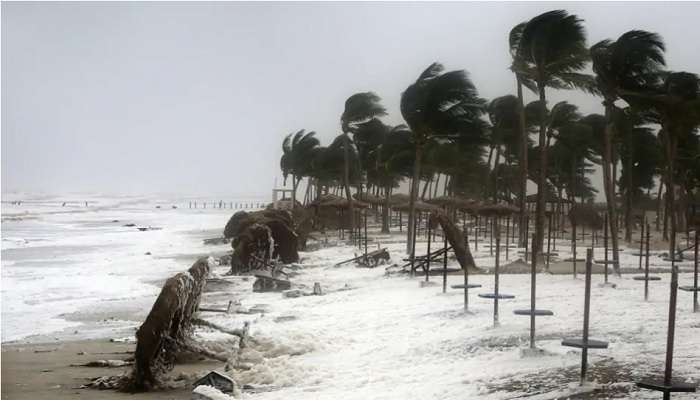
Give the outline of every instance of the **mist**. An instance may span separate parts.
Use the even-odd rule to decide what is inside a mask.
[[[438,60],[449,69],[466,69],[484,99],[515,93],[515,76],[509,71],[508,32],[516,24],[547,10],[563,8],[585,20],[589,45],[636,28],[660,33],[666,42],[668,69],[700,71],[699,32],[693,28],[700,13],[699,3],[554,3],[191,3],[12,3],[2,2],[2,192],[66,193],[71,192],[219,194],[267,195],[275,183],[282,185],[279,161],[283,136],[299,129],[315,130],[323,145],[340,133],[339,119],[346,98],[359,91],[375,91],[389,111],[385,124],[403,123],[398,106],[402,91],[431,63]],[[548,93],[550,104],[563,99],[578,105],[582,113],[603,113],[601,99],[576,91]],[[526,102],[536,99],[534,93],[526,93]],[[600,179],[593,180],[602,193]]]

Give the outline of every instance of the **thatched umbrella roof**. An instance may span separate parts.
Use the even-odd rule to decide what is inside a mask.
[[[442,209],[435,205],[431,204],[421,201],[415,201],[415,210],[421,212],[430,212]],[[405,203],[399,204],[392,207],[395,210],[405,212],[409,212],[409,203],[407,202]]]
[[[331,207],[341,209],[345,209],[349,208],[349,202],[344,198],[339,196],[328,194],[330,195],[324,195],[318,198],[309,204],[312,206],[321,207]],[[359,201],[353,201],[353,206],[359,208],[365,208],[369,207],[369,204]]]
[[[559,199],[559,197],[555,194],[551,193],[547,193],[545,197],[545,202],[548,203],[557,203],[561,200],[561,203],[571,203],[571,201],[567,199],[563,198]],[[536,203],[537,201],[537,194],[533,194],[526,197],[526,201],[529,203]]]
[[[492,204],[483,204],[478,207],[476,211],[479,215],[488,216],[504,216],[511,215],[520,211],[518,208],[508,204]]]
[[[364,192],[358,195],[357,193],[353,195],[353,198],[359,201],[374,205],[383,205],[384,203],[384,199],[372,194],[366,193]]]
[[[444,207],[445,206],[449,207],[464,208],[462,207],[469,208],[476,202],[474,200],[463,197],[457,196],[441,196],[425,201],[428,203],[433,204]]]
[[[395,194],[391,195],[390,199],[390,203],[392,206],[395,205],[399,205],[404,203],[408,203],[410,200],[410,196],[406,195],[407,194],[397,193],[399,194]]]
[[[569,211],[569,217],[570,221],[578,226],[584,226],[592,229],[599,230],[603,228],[604,222],[604,218],[600,215],[599,210],[595,206],[588,204],[578,204]]]

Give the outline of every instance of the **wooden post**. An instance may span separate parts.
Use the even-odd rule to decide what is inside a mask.
[[[494,235],[495,219],[493,216],[491,219],[491,228],[489,233],[490,235],[490,240],[489,253],[492,257],[493,255],[493,241]],[[486,221],[486,226],[488,226],[488,217]]]
[[[365,211],[364,214],[364,247],[365,263],[368,264],[367,256],[368,252],[368,246],[367,227],[367,211]]]
[[[411,250],[411,256],[410,254],[411,262],[411,276],[412,278],[415,274],[415,254],[416,234],[416,229],[413,229],[411,241],[412,241]],[[414,228],[415,228],[415,216],[414,217]]]
[[[571,237],[572,243],[573,265],[573,278],[576,279],[577,277],[577,245],[576,230],[576,226],[575,217],[574,219],[573,217],[571,226],[572,232]]]
[[[675,262],[675,254],[672,254],[672,272],[670,288],[669,317],[668,322],[667,339],[666,360],[664,378],[664,382],[665,386],[672,386],[672,374],[674,343],[677,298],[678,278],[678,268]],[[664,400],[670,400],[670,392],[664,392]],[[673,228],[671,234],[675,235],[676,233]]]
[[[695,238],[694,261],[694,295],[693,293],[694,300],[694,304],[693,308],[694,312],[699,312],[700,306],[698,303],[698,275],[699,253],[699,234],[700,226],[696,225],[695,234]]]

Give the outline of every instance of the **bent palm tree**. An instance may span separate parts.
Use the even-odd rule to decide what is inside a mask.
[[[350,178],[349,174],[350,154],[351,141],[348,135],[356,129],[357,125],[368,121],[376,117],[386,115],[386,110],[380,103],[380,97],[372,92],[361,92],[351,96],[346,100],[344,111],[341,116],[341,128],[343,133],[344,165],[343,183],[345,187],[345,192],[348,203],[349,215],[354,216],[353,200],[350,190]],[[350,219],[350,226],[351,232],[354,232],[355,222],[353,216]]]
[[[298,184],[304,176],[309,176],[311,155],[315,149],[320,145],[319,141],[315,136],[316,132],[307,132],[303,129],[293,134],[291,133],[285,137],[282,144],[283,154],[280,160],[280,166],[282,170],[285,183],[288,175],[291,174],[292,180],[292,207],[296,207],[296,195]]]
[[[420,176],[423,151],[428,141],[436,139],[459,141],[470,140],[477,136],[481,138],[483,121],[479,119],[484,110],[484,100],[478,97],[478,92],[464,70],[459,70],[443,73],[444,67],[438,63],[433,63],[402,94],[400,106],[402,115],[413,133],[413,140],[415,148],[415,158],[413,176],[410,193],[407,251],[410,255],[412,233],[415,228],[414,224],[415,204]]]
[[[586,35],[580,19],[562,10],[557,10],[545,13],[533,18],[523,27],[518,44],[517,53],[520,63],[516,66],[517,72],[534,81],[539,95],[541,110],[541,121],[546,120],[546,88],[565,89],[579,88],[589,90],[593,85],[592,77],[576,72],[583,69],[588,60],[588,52],[585,45]],[[546,125],[541,122],[539,134],[540,163],[538,181],[536,216],[536,240],[533,246],[533,264],[536,264],[536,255],[541,247],[544,235],[545,192],[547,160],[546,135]]]
[[[603,156],[604,191],[605,191],[613,249],[613,257],[615,268],[619,273],[619,251],[617,235],[617,214],[615,204],[614,184],[611,177],[610,164],[612,157],[612,145],[615,129],[613,117],[615,110],[614,102],[624,94],[647,92],[656,79],[656,74],[665,63],[663,52],[665,48],[661,38],[656,34],[644,31],[634,30],[624,34],[616,41],[604,40],[591,47],[590,51],[598,92],[602,95],[605,112],[605,122]]]

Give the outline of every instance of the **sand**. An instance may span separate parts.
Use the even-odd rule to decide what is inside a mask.
[[[182,389],[165,392],[157,392],[134,394],[122,393],[110,390],[80,389],[79,387],[91,379],[99,376],[118,375],[132,367],[112,368],[76,367],[70,365],[105,359],[125,359],[131,356],[135,345],[131,343],[115,343],[106,339],[40,344],[2,344],[1,399],[28,399],[41,400],[48,399],[55,400],[80,398],[93,399],[189,399],[191,395],[191,388]],[[221,363],[216,361],[200,361],[189,364],[178,364],[173,374],[181,372],[193,372],[221,367]]]

